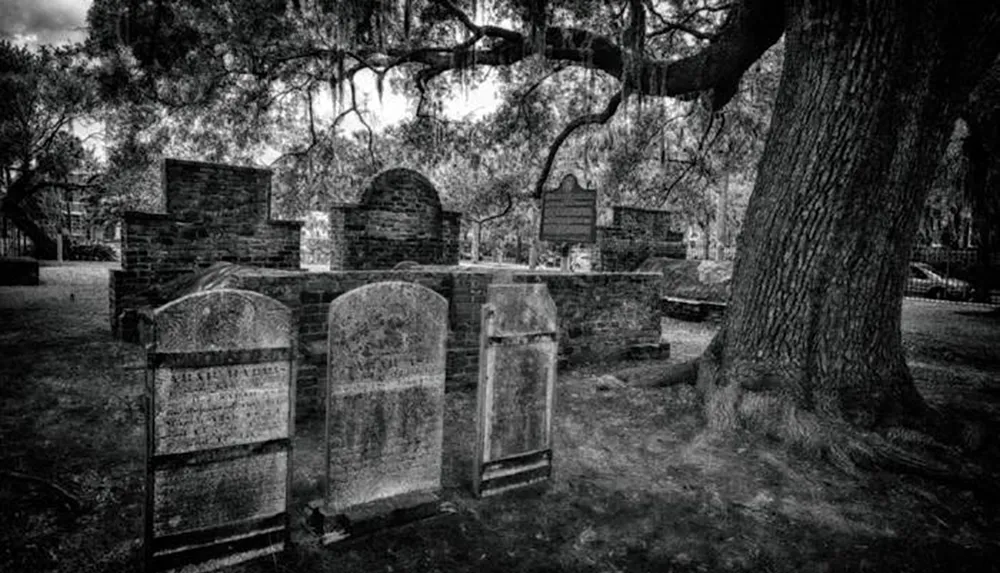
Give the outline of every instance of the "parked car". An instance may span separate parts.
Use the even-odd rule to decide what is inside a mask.
[[[972,289],[969,283],[963,280],[942,276],[932,267],[925,263],[911,262],[909,266],[909,276],[906,287],[905,294],[913,296],[918,296],[935,299],[967,300],[971,298]]]

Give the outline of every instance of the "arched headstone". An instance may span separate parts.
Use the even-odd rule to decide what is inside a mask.
[[[415,518],[436,513],[441,482],[446,339],[448,327],[448,303],[440,294],[414,283],[390,281],[365,285],[342,295],[330,303],[326,439],[326,488],[322,512],[324,543],[346,539],[367,528],[385,526],[392,515],[406,514]]]
[[[145,536],[147,571],[209,571],[283,550],[288,542],[291,454],[294,419],[293,325],[289,308],[256,292],[224,289],[189,294],[154,310],[147,356],[147,430]]]

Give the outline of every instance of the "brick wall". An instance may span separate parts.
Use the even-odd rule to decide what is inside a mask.
[[[321,415],[326,375],[327,314],[330,302],[352,289],[378,281],[397,280],[415,282],[434,290],[449,300],[449,333],[447,345],[447,385],[450,390],[477,384],[479,369],[478,361],[481,305],[485,303],[487,286],[496,276],[488,272],[447,269],[391,271],[357,271],[314,273],[301,273],[247,269],[233,275],[226,286],[256,291],[274,298],[291,307],[299,326],[300,357],[297,378],[297,409],[305,419]],[[619,360],[625,358],[631,347],[660,342],[659,275],[654,273],[600,273],[574,274],[525,272],[514,275],[514,282],[546,282],[556,304],[560,329],[560,355],[565,362],[574,363]]]
[[[594,269],[609,272],[626,272],[634,270],[648,257],[686,258],[686,248],[683,241],[683,233],[677,213],[665,211],[613,206],[612,225],[607,227],[597,227],[597,240],[592,253],[592,264]]]
[[[390,269],[401,261],[412,261],[423,264],[453,265],[458,263],[459,249],[460,213],[443,210],[436,189],[425,177],[410,169],[391,169],[375,177],[362,194],[358,205],[336,205],[331,208],[331,270],[347,270]]]
[[[111,271],[109,299],[112,332],[123,338],[131,339],[131,332],[123,332],[121,317],[124,310],[157,305],[167,301],[155,300],[147,290],[182,275],[223,261],[277,269],[299,269],[300,263],[301,221],[270,221],[270,170],[168,159],[163,162],[163,189],[167,214],[131,212],[125,214],[122,236],[122,269]]]

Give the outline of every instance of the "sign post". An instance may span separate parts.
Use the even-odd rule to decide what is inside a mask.
[[[540,240],[561,243],[561,267],[564,272],[569,270],[570,245],[574,243],[596,243],[596,221],[597,217],[596,202],[596,190],[582,188],[573,174],[567,174],[556,189],[549,190],[543,195],[540,231]]]

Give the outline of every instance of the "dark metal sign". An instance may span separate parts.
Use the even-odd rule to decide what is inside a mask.
[[[558,188],[549,190],[543,195],[540,231],[540,240],[568,243],[594,243],[596,239],[596,223],[597,219],[596,198],[596,190],[580,188],[575,175],[569,174],[564,177]]]

